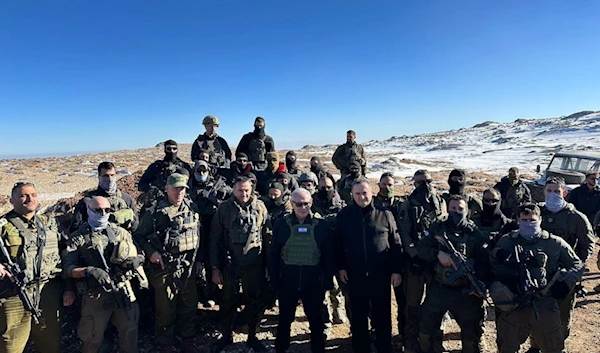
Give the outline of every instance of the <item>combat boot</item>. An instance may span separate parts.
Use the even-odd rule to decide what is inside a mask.
[[[193,338],[183,338],[181,342],[181,353],[200,353],[200,350],[195,346]]]
[[[257,353],[266,351],[266,347],[263,344],[256,336],[256,325],[249,325],[248,330],[248,338],[246,344],[247,347],[252,349],[253,351]]]
[[[230,330],[226,330],[221,338],[212,344],[210,348],[211,353],[218,353],[233,343],[232,331]]]

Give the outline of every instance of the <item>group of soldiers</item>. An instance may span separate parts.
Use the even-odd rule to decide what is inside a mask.
[[[280,163],[273,139],[265,133],[265,119],[256,117],[253,131],[243,136],[233,155],[226,141],[217,134],[218,118],[209,115],[202,120],[206,131],[195,139],[191,152],[192,166],[178,157],[178,144],[171,139],[164,142],[164,158],[150,165],[139,180],[138,189],[143,192],[136,202],[117,187],[115,165],[105,161],[98,165],[98,188],[86,192],[83,199],[75,206],[69,229],[61,232],[55,218],[38,212],[38,196],[34,183],[22,182],[13,185],[10,201],[14,209],[0,218],[0,299],[0,352],[21,353],[30,339],[38,352],[60,352],[62,310],[81,297],[81,318],[77,329],[85,353],[106,351],[109,325],[117,331],[120,350],[138,353],[138,326],[145,309],[153,308],[157,352],[200,352],[194,341],[198,303],[211,307],[218,302],[221,337],[209,349],[216,353],[233,343],[233,333],[241,323],[247,330],[246,346],[259,353],[267,349],[257,336],[265,309],[278,305],[279,313],[275,352],[287,352],[297,305],[301,302],[311,330],[310,343],[312,352],[323,353],[331,326],[350,322],[353,352],[370,352],[372,338],[378,353],[392,352],[391,290],[397,305],[398,342],[403,352],[443,352],[443,320],[450,315],[460,325],[462,352],[484,352],[491,343],[484,341],[485,302],[494,304],[497,332],[495,345],[500,353],[518,352],[521,345],[530,337],[530,352],[564,352],[564,341],[569,335],[576,290],[580,284],[586,260],[593,254],[595,237],[591,223],[600,209],[598,174],[590,171],[585,182],[568,196],[563,179],[547,177],[544,204],[531,204],[531,194],[515,167],[493,188],[486,189],[481,196],[466,193],[467,172],[456,169],[448,175],[449,190],[440,195],[428,170],[418,170],[414,175],[414,189],[408,196],[394,196],[395,175],[388,173],[381,174],[376,195],[367,176],[367,157],[353,130],[347,131],[346,142],[335,150],[332,161],[342,176],[337,181],[317,155],[310,159],[310,171],[300,171],[296,153],[289,151]]]

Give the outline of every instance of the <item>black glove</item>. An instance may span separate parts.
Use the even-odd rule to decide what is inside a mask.
[[[410,268],[409,269],[412,275],[419,276],[423,274],[426,264],[424,260],[417,256],[411,258]]]
[[[558,281],[554,283],[550,289],[551,294],[555,299],[560,300],[564,299],[567,297],[571,290],[567,284],[562,281]]]
[[[95,278],[98,283],[102,286],[104,286],[109,283],[110,283],[110,277],[108,273],[104,270],[100,268],[90,266],[86,268],[86,275],[89,277]]]
[[[130,258],[123,262],[122,267],[126,269],[135,269],[139,267],[144,264],[144,259],[142,256],[138,255],[138,256]]]

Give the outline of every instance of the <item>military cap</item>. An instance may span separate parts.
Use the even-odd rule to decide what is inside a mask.
[[[188,188],[187,181],[188,183],[188,177],[187,179],[184,175],[177,173],[173,173],[168,177],[167,184],[168,185],[175,188],[179,187],[183,187]]]

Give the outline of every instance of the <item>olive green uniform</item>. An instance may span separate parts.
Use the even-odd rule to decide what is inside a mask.
[[[247,324],[255,329],[259,322],[268,303],[269,298],[265,275],[266,246],[265,242],[267,229],[267,210],[263,202],[254,195],[248,205],[241,205],[234,196],[219,206],[212,222],[210,234],[210,242],[209,263],[211,267],[221,269],[223,274],[223,298],[220,308],[220,325],[224,331],[228,331],[232,329],[235,318],[237,306],[236,299],[239,291],[238,282],[242,284],[245,307],[243,315]]]
[[[438,195],[434,193],[427,201],[420,195],[412,193],[403,204],[397,220],[404,251],[404,269],[402,285],[406,296],[406,319],[404,337],[406,341],[405,347],[415,351],[419,333],[419,314],[421,303],[425,289],[425,285],[430,275],[423,260],[419,257],[416,247],[425,235],[433,221],[442,219],[447,213],[445,201]]]
[[[514,231],[499,240],[490,257],[493,272],[497,281],[506,285],[516,297],[514,301],[518,303],[521,299],[518,269],[510,259],[514,257],[516,244],[522,246],[525,251],[532,251],[534,256],[535,260],[527,265],[532,278],[538,281],[541,288],[551,285],[552,279],[558,271],[557,281],[563,281],[572,289],[583,274],[583,264],[578,258],[569,244],[561,238],[543,231],[541,237],[530,242],[519,236],[519,231]],[[548,294],[539,292],[531,304],[521,304],[511,311],[503,311],[497,323],[497,340],[499,353],[516,353],[530,334],[544,353],[558,353],[564,350],[564,333],[557,301]],[[534,311],[539,315],[539,319],[535,318]],[[500,256],[501,251],[508,255]],[[497,303],[498,308],[503,308]]]
[[[595,243],[595,236],[591,225],[586,216],[569,203],[564,209],[556,213],[550,212],[542,203],[540,208],[542,213],[542,229],[565,240],[573,249],[584,265],[588,258],[593,254]],[[575,307],[575,292],[574,290],[564,299],[558,301],[565,340],[568,336],[569,338],[572,320],[572,313]],[[532,341],[532,345],[535,347],[536,343]]]
[[[135,240],[142,248],[148,260],[154,252],[160,253],[165,266],[164,271],[158,263],[149,263],[148,268],[148,275],[151,283],[154,288],[156,316],[155,329],[157,341],[160,345],[167,345],[171,343],[175,333],[175,327],[182,338],[186,339],[191,338],[195,334],[196,314],[198,299],[196,283],[196,270],[197,254],[200,243],[200,228],[199,216],[195,209],[186,198],[179,206],[171,205],[167,199],[163,198],[142,217],[140,224],[134,235]]]
[[[121,245],[126,246],[133,245],[131,234],[123,228],[110,224],[105,230],[95,231],[86,223],[70,236],[67,248],[63,255],[63,265],[65,274],[70,277],[74,269],[84,267],[93,267],[100,268],[108,272],[114,285],[118,288],[103,288],[96,279],[88,277],[77,280],[77,288],[82,297],[81,319],[78,328],[78,336],[83,341],[83,353],[97,353],[103,341],[105,331],[110,321],[116,328],[119,334],[119,342],[121,350],[130,353],[138,353],[138,333],[139,307],[135,299],[129,280],[133,277],[132,271],[123,269],[116,261],[116,253]],[[100,252],[104,258],[102,261]]]
[[[467,294],[473,290],[471,283],[465,274],[453,280],[448,276],[455,275],[457,270],[453,266],[445,267],[440,263],[437,256],[440,250],[451,255],[451,250],[440,245],[435,236],[445,235],[456,250],[462,254],[468,261],[473,261],[471,265],[475,270],[475,275],[478,281],[487,281],[490,277],[488,238],[480,232],[472,221],[459,230],[449,220],[433,222],[429,229],[429,235],[423,238],[417,246],[418,256],[432,264],[434,268],[433,279],[428,286],[425,300],[420,311],[419,324],[419,344],[422,351],[427,353],[433,346],[433,351],[437,353],[441,345],[441,337],[436,337],[444,316],[447,311],[451,313],[461,329],[461,340],[462,352],[467,353],[481,352],[481,342],[483,335],[484,308],[482,298]]]
[[[42,215],[35,215],[30,221],[12,211],[2,217],[8,222],[0,228],[0,234],[13,261],[28,271],[28,279],[33,282],[28,286],[30,296],[34,304],[38,303],[42,313],[39,326],[33,323],[30,313],[24,309],[23,305],[9,279],[0,280],[2,304],[0,308],[0,332],[2,336],[0,343],[0,352],[15,353],[22,353],[29,338],[34,342],[38,351],[43,348],[45,352],[60,352],[60,347],[63,282],[60,278],[61,264],[59,245],[60,239],[60,233],[55,218]],[[40,228],[44,229],[46,239],[41,251],[41,264],[37,261],[40,248]]]
[[[347,142],[339,146],[338,146],[334,153],[332,157],[332,161],[335,166],[339,169],[342,174],[346,174],[350,172],[349,168],[351,163],[355,161],[359,162],[362,168],[362,174],[366,175],[367,170],[366,169],[366,154],[363,147],[359,144],[355,142]]]

